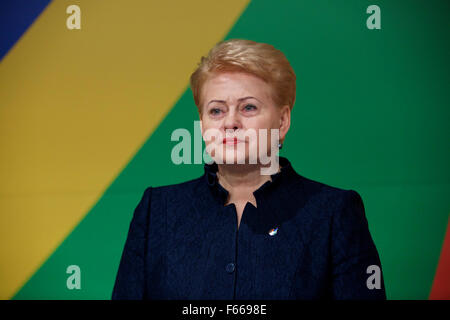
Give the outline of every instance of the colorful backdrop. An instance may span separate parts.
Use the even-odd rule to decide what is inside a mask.
[[[450,208],[449,131],[450,84],[449,1],[323,0],[272,1],[258,0],[200,1],[96,0],[6,0],[0,4],[0,299],[109,299],[132,214],[146,187],[176,183],[197,177],[203,173],[203,165],[175,165],[170,161],[171,149],[177,143],[170,140],[171,131],[184,127],[193,132],[197,116],[188,81],[200,58],[218,41],[231,38],[243,38],[272,44],[286,54],[297,74],[297,99],[292,116],[292,125],[282,152],[301,175],[337,187],[357,190],[363,198],[371,232],[380,253],[388,299],[450,299],[450,237],[448,229]],[[78,265],[81,271],[81,289],[69,290],[66,285],[69,265]],[[377,5],[381,11],[381,29],[367,29],[368,5]],[[68,29],[66,7],[76,4],[80,9],[80,29]]]

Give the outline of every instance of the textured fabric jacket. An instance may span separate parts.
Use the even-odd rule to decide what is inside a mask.
[[[199,178],[175,185],[147,188],[133,215],[112,294],[112,299],[333,299],[386,299],[379,256],[369,231],[362,200],[356,191],[339,189],[304,177],[296,173],[288,160],[280,156],[281,170],[254,192],[257,207],[247,202],[238,229],[235,204],[224,205],[229,194],[218,182],[216,175],[218,165],[205,165],[205,174]],[[379,289],[375,287],[376,267],[380,270],[378,278]]]

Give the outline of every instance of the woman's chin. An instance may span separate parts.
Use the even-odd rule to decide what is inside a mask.
[[[227,153],[222,155],[218,155],[218,157],[214,157],[213,159],[216,163],[221,164],[248,164],[248,157],[242,154],[227,154]]]

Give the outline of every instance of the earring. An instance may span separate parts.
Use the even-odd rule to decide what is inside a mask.
[[[279,149],[282,149],[282,145],[283,147],[282,143],[279,143],[278,146]]]

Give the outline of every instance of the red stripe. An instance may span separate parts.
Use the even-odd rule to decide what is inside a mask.
[[[450,300],[450,223],[448,223],[447,226],[446,234],[443,245],[440,258],[438,265],[429,299],[434,300]]]

